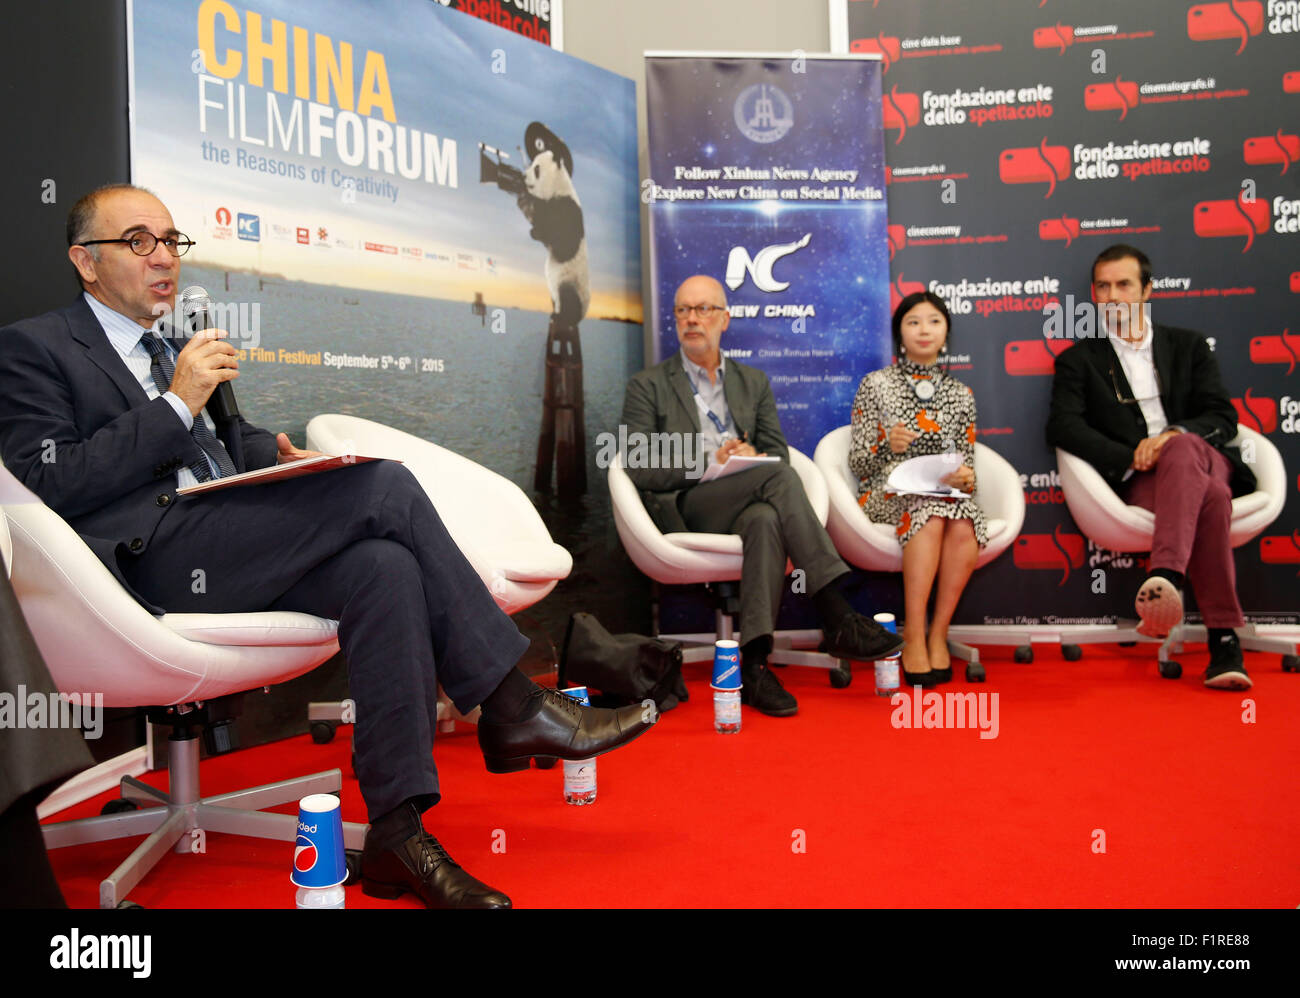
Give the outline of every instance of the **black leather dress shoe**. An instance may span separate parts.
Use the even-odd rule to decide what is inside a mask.
[[[904,643],[902,637],[887,630],[877,623],[853,612],[845,617],[834,634],[826,634],[819,649],[840,658],[861,661],[871,661],[885,658],[902,649]]]
[[[797,699],[787,691],[766,665],[754,665],[742,667],[741,702],[769,716],[778,717],[792,716],[797,712]]]
[[[540,710],[527,720],[504,723],[481,717],[477,726],[479,743],[488,771],[494,773],[508,773],[527,769],[531,759],[536,759],[540,765],[559,759],[577,761],[600,755],[629,742],[647,731],[657,720],[657,710],[652,704],[645,708],[638,704],[616,709],[585,707],[554,689],[541,687],[534,695],[542,699]]]
[[[379,846],[372,835],[367,835],[362,856],[361,871],[362,891],[369,896],[386,899],[394,899],[408,892],[416,894],[430,909],[507,909],[513,907],[507,896],[473,877],[457,864],[434,837],[423,830],[395,846],[384,848]]]

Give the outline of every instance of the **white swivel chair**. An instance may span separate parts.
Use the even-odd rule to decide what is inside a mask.
[[[156,618],[136,602],[60,517],[41,503],[5,505],[2,511],[12,537],[12,583],[25,617],[56,685],[63,693],[102,696],[103,707],[150,707],[150,719],[173,728],[168,744],[169,791],[165,793],[128,776],[120,782],[124,811],[43,826],[46,847],[52,848],[144,834],[149,837],[100,885],[100,907],[115,908],[169,849],[188,854],[208,831],[294,842],[297,816],[264,812],[260,809],[293,802],[308,794],[335,792],[342,788],[339,769],[210,797],[200,795],[198,730],[228,705],[217,699],[286,681],[311,670],[337,652],[336,622],[299,613],[281,612],[215,614],[173,613]],[[360,850],[367,825],[344,823],[345,846]]]
[[[526,494],[510,480],[437,444],[371,420],[345,414],[321,414],[307,423],[307,448],[331,454],[354,454],[398,460],[405,464],[429,496],[454,541],[487,586],[504,612],[513,615],[542,600],[572,569],[572,557],[566,549],[552,541],[548,529]],[[338,704],[310,704],[309,711],[313,737],[319,742],[328,741],[343,713]],[[449,702],[440,697],[439,710],[440,730],[450,731],[456,720],[475,721],[477,712],[462,717]]]
[[[1126,504],[1090,463],[1059,448],[1056,453],[1062,490],[1071,514],[1082,533],[1098,547],[1121,552],[1150,552],[1154,533],[1154,514],[1144,508]],[[1254,539],[1279,516],[1285,504],[1287,489],[1286,470],[1279,451],[1265,436],[1239,423],[1235,441],[1257,479],[1256,491],[1233,499],[1230,527],[1231,546],[1239,547]],[[1181,665],[1171,659],[1171,653],[1181,652],[1185,642],[1205,642],[1206,630],[1203,626],[1179,625],[1163,640],[1138,634],[1135,620],[1120,620],[1115,627],[1060,633],[1063,649],[1084,644],[1109,643],[1159,643],[1159,672],[1166,678],[1175,679],[1181,677]],[[1283,671],[1300,671],[1297,643],[1259,635],[1251,624],[1237,630],[1243,649],[1282,653]]]
[[[848,457],[851,444],[851,424],[829,432],[818,444],[813,458],[826,481],[831,501],[827,529],[841,556],[852,565],[869,571],[896,572],[902,571],[902,551],[894,524],[873,523],[858,504],[858,478],[849,470]],[[985,514],[989,541],[980,553],[976,568],[984,566],[1005,551],[1020,533],[1025,517],[1025,499],[1019,475],[1011,464],[984,444],[975,443],[976,497]],[[968,633],[958,625],[950,628],[949,653],[966,663],[967,681],[983,681],[986,675],[975,647],[958,641],[963,636],[984,643],[1017,643],[1022,639],[1017,635],[1000,640],[997,633],[986,628]]]
[[[665,634],[659,636],[702,647],[688,647],[683,650],[683,662],[712,660],[714,641],[735,638],[734,615],[738,609],[738,586],[742,565],[742,541],[739,535],[696,532],[662,532],[654,522],[618,458],[609,467],[609,486],[616,528],[626,552],[641,571],[659,585],[706,585],[717,598],[715,633]],[[851,664],[824,653],[796,649],[817,646],[822,636],[818,630],[777,631],[774,649],[768,660],[775,664],[807,665],[830,669],[831,685],[842,688],[851,682]],[[790,465],[799,476],[819,523],[826,524],[828,499],[824,478],[807,456],[791,446],[789,450]]]

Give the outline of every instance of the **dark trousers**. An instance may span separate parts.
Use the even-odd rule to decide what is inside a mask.
[[[759,467],[687,489],[678,500],[683,520],[691,531],[740,534],[743,553],[739,629],[743,641],[774,633],[788,560],[806,573],[807,591],[811,595],[850,569],[838,555],[811,506],[798,474],[785,462]]]
[[[1126,501],[1156,513],[1151,567],[1171,569],[1185,574],[1194,592],[1206,627],[1237,628],[1245,622],[1235,590],[1235,567],[1230,540],[1231,504],[1231,465],[1227,458],[1195,433],[1183,433],[1164,443],[1154,470],[1135,474],[1128,484]]]
[[[339,620],[339,645],[348,661],[350,694],[355,706],[354,750],[357,776],[372,820],[413,796],[436,802],[440,792],[431,753],[438,682],[463,713],[482,703],[522,655],[529,643],[505,615],[449,535],[423,489],[402,465],[376,462],[284,482],[178,499],[141,556],[124,560],[123,570],[131,584],[146,598],[171,611],[224,613],[272,609],[300,611]]]

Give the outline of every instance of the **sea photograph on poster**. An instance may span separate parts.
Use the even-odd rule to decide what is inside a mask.
[[[1133,617],[1133,594],[1145,576],[1147,555],[1099,548],[1071,518],[1045,429],[1057,356],[1087,330],[1090,264],[1102,249],[1120,242],[1140,247],[1152,261],[1151,313],[1154,323],[1195,330],[1207,338],[1242,426],[1258,432],[1281,456],[1285,482],[1263,501],[1281,501],[1281,512],[1261,533],[1235,548],[1237,591],[1250,621],[1281,624],[1300,623],[1300,478],[1297,327],[1300,305],[1300,26],[1287,3],[1093,0],[997,0],[977,5],[938,0],[831,2],[834,48],[880,56],[890,221],[891,289],[895,298],[922,287],[939,293],[954,311],[952,337],[962,357],[951,367],[976,393],[979,437],[1020,472],[1028,506],[1024,528],[1011,551],[977,572],[958,611],[959,623],[1056,627]],[[1001,596],[1022,592],[1013,610]]]
[[[197,244],[185,260],[185,281],[208,285],[214,300],[260,303],[258,331],[245,331],[240,389],[264,421],[299,427],[312,415],[366,399],[377,418],[436,439],[525,485],[531,478],[543,370],[542,354],[553,295],[546,274],[551,251],[522,208],[525,134],[554,148],[541,194],[575,203],[586,267],[575,279],[589,303],[582,322],[588,387],[598,393],[621,388],[629,344],[639,342],[640,305],[633,90],[631,82],[469,17],[420,0],[372,0],[361,19],[356,3],[262,0],[249,9],[219,0],[133,0],[133,177],[159,194]]]
[[[252,421],[296,437],[316,413],[340,412],[362,416],[434,441],[512,480],[538,502],[557,542],[569,548],[578,563],[611,532],[604,478],[595,467],[595,437],[618,422],[624,384],[643,359],[634,83],[524,37],[426,0],[253,0],[132,0],[132,179],[157,193],[196,245],[183,261],[181,283],[207,288],[241,352],[237,396]],[[563,436],[544,438],[548,388],[568,392],[569,438],[579,441],[572,475],[560,477]],[[552,316],[564,310],[566,369],[548,373]]]
[[[710,274],[725,284],[732,319],[721,344],[725,355],[763,370],[771,381],[786,440],[810,456],[824,433],[847,422],[859,378],[889,361],[888,256],[878,62],[870,58],[830,58],[796,53],[781,57],[647,53],[647,93],[650,178],[642,183],[651,221],[654,342],[659,360],[679,350],[673,309],[675,288],[692,273]]]

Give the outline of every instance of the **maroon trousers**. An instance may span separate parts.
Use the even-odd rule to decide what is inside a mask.
[[[1152,511],[1156,516],[1150,567],[1169,569],[1185,574],[1194,592],[1206,627],[1233,628],[1245,624],[1235,589],[1235,566],[1229,536],[1231,513],[1231,465],[1227,458],[1195,433],[1185,432],[1165,442],[1153,471],[1135,473],[1127,484],[1126,502]]]

